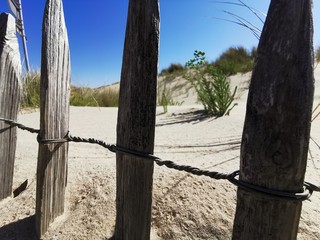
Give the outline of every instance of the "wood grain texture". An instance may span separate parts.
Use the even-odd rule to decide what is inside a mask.
[[[155,119],[157,78],[158,53],[159,41],[159,11],[158,0],[130,0],[128,15],[121,77],[117,132],[117,145],[121,147],[146,153],[153,153],[154,147]],[[122,239],[138,240],[150,239],[151,215],[153,172],[153,162],[144,160],[138,158],[117,153],[117,192],[116,205],[117,209],[115,235],[115,239]]]
[[[66,136],[69,129],[69,105],[70,83],[70,57],[68,40],[64,17],[63,6],[61,0],[47,0],[43,19],[41,77],[41,85],[40,124],[40,139],[60,139]],[[55,218],[64,212],[64,201],[67,176],[68,143],[61,143],[59,144],[39,144],[39,148],[37,172],[36,220],[36,227],[39,238],[46,232],[49,225]]]
[[[310,130],[310,123],[314,88],[313,65],[313,28],[311,6],[313,1],[307,0],[272,0],[258,48],[258,55],[249,90],[245,123],[242,139],[240,173],[240,179],[253,184],[271,189],[293,192],[301,192],[306,168]],[[255,239],[296,239],[302,203],[267,196],[238,189],[237,207],[234,225],[233,239],[242,239],[246,240]]]
[[[0,117],[15,120],[17,120],[17,115],[20,101],[21,85],[21,66],[18,42],[16,35],[16,28],[15,19],[10,15],[3,12],[0,16]],[[0,121],[0,200],[12,195],[12,189],[14,166],[15,155],[17,135],[15,127],[12,127]]]

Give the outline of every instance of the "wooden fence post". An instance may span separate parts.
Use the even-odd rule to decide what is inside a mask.
[[[0,117],[13,120],[17,120],[17,115],[20,101],[21,83],[21,67],[18,41],[16,35],[16,26],[15,19],[10,15],[6,13],[2,13],[0,16],[0,94]],[[12,189],[14,166],[16,143],[16,127],[11,127],[3,122],[0,122],[0,200],[12,195]]]
[[[147,153],[153,153],[154,145],[155,119],[157,79],[158,50],[159,38],[159,11],[158,0],[129,0],[129,6],[121,78],[120,97],[118,114],[117,137],[117,145],[124,148]],[[151,161],[117,153],[117,195],[116,202],[117,212],[116,216],[115,239],[129,240],[141,240],[150,239],[152,193],[153,171],[153,162]]]
[[[46,3],[43,22],[42,45],[41,80],[40,129],[39,140],[40,138],[38,159],[37,176],[36,211],[36,228],[38,236],[41,237],[47,230],[49,223],[64,212],[64,201],[67,176],[67,167],[68,143],[57,143],[43,144],[40,140],[51,139],[61,139],[65,137],[69,129],[69,109],[70,77],[70,61],[68,40],[64,17],[62,0],[47,0]]]
[[[302,192],[306,167],[310,130],[310,123],[313,98],[314,83],[313,70],[313,49],[312,0],[272,0],[270,5],[269,10],[258,48],[258,55],[256,65],[253,72],[248,98],[245,124],[242,139],[240,173],[240,180],[270,189],[291,192]],[[246,191],[238,188],[237,205],[233,234],[233,239],[242,239],[246,240],[257,239],[296,239],[302,205],[301,201],[294,201]]]

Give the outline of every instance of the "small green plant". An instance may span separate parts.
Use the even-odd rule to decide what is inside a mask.
[[[232,105],[237,88],[234,89],[233,94],[230,90],[230,84],[226,76],[218,69],[206,61],[205,53],[201,51],[194,51],[194,58],[190,60],[186,63],[186,68],[189,69],[185,74],[184,77],[191,82],[192,85],[195,89],[198,95],[198,99],[200,100],[204,107],[206,113],[214,116],[219,117],[229,114],[232,109],[236,104]]]
[[[320,46],[316,49],[315,54],[315,59],[318,64],[320,61]]]
[[[40,105],[40,72],[34,71],[27,74],[23,77],[22,84],[22,92],[21,107],[24,108],[38,108]]]
[[[167,87],[165,83],[161,85],[163,86],[159,86],[158,89],[157,93],[158,105],[162,106],[163,108],[163,113],[167,113],[168,109],[168,105],[180,105],[184,102],[177,102],[173,100],[172,95],[172,90],[168,88]]]
[[[161,94],[160,101],[159,99],[159,103],[163,108],[163,112],[166,113],[167,113],[168,109],[169,99],[168,100],[169,96],[166,93],[164,89]]]

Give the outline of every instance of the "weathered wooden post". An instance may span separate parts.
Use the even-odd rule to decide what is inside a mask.
[[[146,153],[153,153],[154,145],[155,120],[157,77],[158,52],[159,36],[159,11],[158,0],[130,0],[127,23],[121,78],[120,97],[118,116],[117,135],[117,146]],[[116,205],[117,209],[115,235],[115,239],[119,239],[142,240],[150,238],[152,193],[153,173],[153,163],[152,161],[117,153],[117,194]]]
[[[6,13],[2,13],[0,16],[0,117],[13,120],[17,120],[17,115],[20,101],[21,83],[21,67],[18,41],[16,35],[16,26],[15,19],[10,15]],[[16,129],[14,126],[13,128],[3,122],[0,122],[0,200],[12,195],[12,189],[16,143]]]
[[[311,111],[313,100],[314,83],[313,70],[313,47],[312,0],[272,0],[270,5],[269,10],[258,48],[258,57],[252,76],[247,105],[247,111],[242,139],[240,173],[240,179],[249,183],[271,189],[290,192],[302,192],[306,167],[310,128]],[[296,239],[302,205],[301,201],[294,201],[246,191],[238,188],[237,206],[233,234],[233,239],[242,239],[246,240],[255,239]]]
[[[47,0],[46,3],[43,22],[42,45],[41,80],[40,128],[39,141],[39,149],[37,173],[36,214],[36,228],[38,236],[41,237],[47,230],[49,223],[64,212],[64,202],[67,172],[68,143],[51,143],[45,144],[42,140],[55,139],[62,139],[66,136],[69,126],[69,118],[70,64],[69,49],[67,33],[65,24],[62,0]]]

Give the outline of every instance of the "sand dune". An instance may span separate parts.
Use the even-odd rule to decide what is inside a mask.
[[[183,102],[181,106],[169,106],[169,112],[162,115],[162,108],[158,106],[155,145],[155,155],[165,159],[169,159],[181,164],[187,164],[214,171],[230,172],[239,169],[240,141],[245,114],[246,99],[250,74],[231,76],[232,87],[238,86],[237,105],[228,116],[216,119],[204,117],[199,111],[203,107],[197,103],[194,91],[179,78],[174,79],[166,85],[172,89],[174,101]],[[155,165],[152,219],[152,239],[230,239],[236,203],[236,187],[226,181],[194,176]],[[86,144],[70,143],[69,160],[69,170],[65,213],[52,224],[44,239],[105,239],[112,235],[115,221],[115,180],[116,170],[114,154],[98,146]],[[14,187],[29,179],[29,187],[16,198],[8,198],[0,202],[0,240],[23,239],[34,239],[33,230],[35,206],[35,178],[38,146],[35,135],[19,130],[15,167]],[[93,137],[112,143],[116,142],[116,128],[117,108],[105,108],[71,107],[70,131],[74,136]],[[311,199],[303,203],[298,239],[320,239],[320,193],[314,193]],[[305,180],[318,184],[320,183],[320,150],[314,143],[310,143],[310,152]],[[19,115],[19,122],[32,127],[39,128],[39,111]],[[313,121],[311,135],[315,141],[320,142],[320,117]],[[320,68],[315,69],[316,81],[315,103],[320,103]]]

